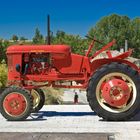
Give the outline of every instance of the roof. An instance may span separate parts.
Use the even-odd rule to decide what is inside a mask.
[[[62,53],[69,54],[71,51],[70,47],[66,45],[13,45],[15,46],[10,46],[7,48],[7,52],[8,54],[11,53],[26,53],[33,52],[37,52],[41,53],[39,52],[54,53]]]

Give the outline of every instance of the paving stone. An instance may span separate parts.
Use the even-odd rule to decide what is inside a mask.
[[[0,135],[0,140],[20,140],[18,139],[23,140],[114,140],[109,138],[111,137],[109,136],[114,136],[110,134],[90,133],[23,133],[19,132],[21,133],[13,132],[14,133],[10,132],[9,133],[3,132],[1,132]]]

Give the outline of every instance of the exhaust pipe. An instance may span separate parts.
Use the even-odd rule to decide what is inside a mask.
[[[47,41],[46,42],[49,46],[51,43],[51,39],[50,32],[51,34],[50,27],[50,15],[48,15],[47,20]]]

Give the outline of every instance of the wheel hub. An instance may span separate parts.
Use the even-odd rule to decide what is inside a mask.
[[[130,97],[130,95],[131,89],[130,91],[129,87],[125,81],[118,79],[112,79],[114,80],[110,80],[106,82],[102,88],[102,94],[101,94],[104,100],[110,105],[114,107],[118,107],[121,106],[126,105],[126,104]]]
[[[4,101],[3,104],[5,110],[9,115],[14,116],[18,116],[23,114],[26,109],[27,103],[26,105],[26,101],[23,95],[18,93],[10,93],[10,94],[6,96]]]
[[[40,101],[40,97],[38,93],[38,92],[33,89],[31,92],[31,93],[33,100],[33,108],[37,107]]]

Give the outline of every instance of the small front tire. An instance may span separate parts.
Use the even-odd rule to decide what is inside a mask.
[[[0,96],[0,109],[1,113],[5,119],[6,119],[10,121],[18,121],[25,120],[30,114],[32,109],[33,103],[32,98],[29,92],[29,91],[26,90],[22,88],[18,87],[9,87],[4,90]]]

